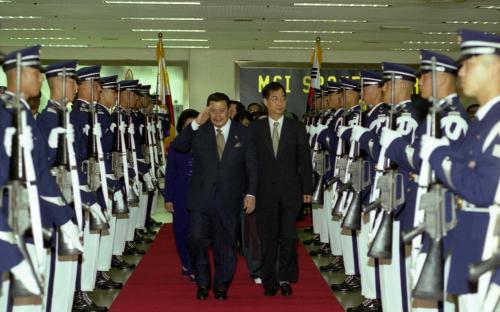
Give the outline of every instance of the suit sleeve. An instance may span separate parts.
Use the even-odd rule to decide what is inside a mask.
[[[302,191],[304,195],[313,195],[312,176],[312,162],[311,158],[309,145],[307,139],[307,135],[304,124],[299,124],[298,131],[298,142],[297,149],[299,160],[301,180],[302,180]]]
[[[164,196],[165,202],[172,202],[173,200],[173,192],[174,194],[173,185],[175,184],[175,180],[177,175],[177,169],[178,169],[175,162],[175,158],[176,152],[174,151],[172,146],[169,147],[169,152],[167,158],[167,162],[164,192]]]
[[[257,187],[258,175],[256,146],[254,133],[253,129],[249,129],[248,134],[247,140],[246,155],[246,161],[247,185],[246,194],[255,196],[257,191]]]

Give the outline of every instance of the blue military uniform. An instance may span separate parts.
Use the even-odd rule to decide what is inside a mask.
[[[469,129],[461,144],[437,147],[430,155],[429,162],[437,177],[449,188],[464,200],[457,214],[458,222],[453,235],[450,275],[448,282],[448,293],[460,295],[475,292],[474,287],[468,281],[468,265],[481,260],[489,216],[487,207],[493,204],[500,175],[500,95],[496,95],[480,107],[476,114],[476,119],[471,121]],[[479,55],[500,55],[500,36],[469,30],[462,30],[460,34],[462,39],[461,46],[462,60]]]

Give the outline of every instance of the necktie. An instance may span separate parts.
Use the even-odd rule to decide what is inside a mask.
[[[279,132],[278,128],[279,122],[274,122],[273,127],[272,137],[272,141],[273,149],[275,157],[276,157],[278,149],[279,141]]]
[[[221,159],[223,154],[225,143],[224,136],[221,129],[216,129],[217,134],[216,135],[216,141],[219,160]]]

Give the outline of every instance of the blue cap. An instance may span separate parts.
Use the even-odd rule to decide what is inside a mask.
[[[52,64],[46,67],[45,72],[46,78],[48,79],[53,77],[62,76],[65,69],[66,78],[67,77],[75,79],[77,78],[76,72],[76,68],[78,64],[78,60],[71,60],[69,61],[64,61]]]
[[[328,86],[330,93],[334,93],[340,91],[342,87],[342,85],[341,84],[336,82],[328,81]]]
[[[420,67],[420,73],[426,73],[432,71],[432,58],[435,57],[436,61],[436,71],[443,72],[451,73],[456,75],[458,70],[458,64],[450,57],[433,51],[425,50],[421,50],[420,53],[421,60]]]
[[[329,91],[329,90],[328,86],[323,86],[325,85],[321,86],[321,91],[323,94],[327,94]]]
[[[80,68],[76,73],[80,81],[91,80],[91,79],[98,80],[100,79],[100,72],[101,66],[99,65],[94,65],[96,66],[91,66]]]
[[[387,62],[382,62],[383,76],[383,82],[390,81],[393,73],[396,80],[405,80],[415,82],[417,77],[416,70],[410,67],[405,65]]]
[[[117,80],[118,78],[117,74],[112,76],[109,76],[103,77],[99,80],[101,80],[101,85],[102,89],[108,89],[117,90],[118,86]]]
[[[360,71],[360,75],[362,82],[363,86],[374,85],[379,85],[382,83],[383,77],[382,73],[378,72],[370,71]]]
[[[498,35],[467,29],[463,29],[459,31],[460,38],[461,52],[461,57],[460,62],[472,56],[478,55],[493,54],[500,55],[500,36]]]
[[[343,89],[349,90],[360,91],[360,85],[359,81],[357,81],[350,79],[342,77],[340,79],[340,83]]]
[[[129,90],[131,91],[137,88],[139,80],[125,80],[118,82],[118,86],[119,90]]]
[[[3,62],[3,71],[7,71],[16,67],[17,55],[20,54],[21,58],[21,67],[30,67],[40,69],[38,70],[43,71],[40,60],[40,51],[41,47],[38,45],[18,50],[13,51],[6,55]]]
[[[317,98],[321,97],[321,93],[322,95],[321,89],[315,88],[314,89],[314,93],[316,98]]]
[[[145,96],[149,95],[151,87],[151,85],[141,85],[140,88],[140,93],[141,95],[145,95]]]

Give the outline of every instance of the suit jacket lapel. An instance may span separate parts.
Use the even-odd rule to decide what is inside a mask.
[[[234,122],[231,122],[230,128],[228,134],[228,138],[227,136],[226,141],[223,153],[221,160],[229,156],[227,156],[227,155],[236,143],[235,140],[236,142],[235,136],[237,136],[237,134],[234,126]]]

